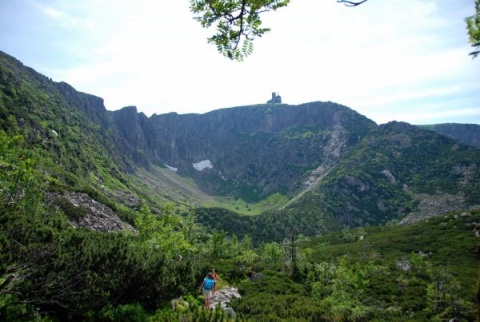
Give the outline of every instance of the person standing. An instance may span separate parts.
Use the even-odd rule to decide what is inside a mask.
[[[207,277],[205,278],[204,279],[200,287],[200,289],[202,289],[204,297],[204,308],[208,310],[210,309],[210,306],[213,293],[215,293],[215,289],[216,283],[214,277],[212,273],[208,273]]]
[[[217,282],[218,276],[218,275],[215,269],[213,268],[212,270],[212,274],[215,281],[216,282]]]

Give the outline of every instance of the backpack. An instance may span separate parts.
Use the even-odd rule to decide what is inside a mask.
[[[207,278],[206,278],[204,282],[204,284],[203,288],[207,290],[211,290],[212,289],[215,282],[213,279]]]

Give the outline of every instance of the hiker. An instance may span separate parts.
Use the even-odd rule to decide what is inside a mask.
[[[204,297],[204,308],[208,310],[210,309],[210,304],[212,296],[215,292],[215,285],[216,283],[214,277],[212,273],[208,273],[207,277],[205,278],[204,279],[200,287],[200,289],[202,289]]]
[[[218,276],[218,275],[215,269],[213,268],[212,270],[212,274],[215,281],[216,282],[217,282]]]

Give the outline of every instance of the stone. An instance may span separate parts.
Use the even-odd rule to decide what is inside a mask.
[[[241,296],[239,293],[237,288],[232,287],[230,288],[218,289],[212,297],[211,307],[214,308],[220,308],[226,310],[230,312],[234,310],[229,307],[230,302],[234,299],[241,298]]]
[[[82,207],[88,210],[86,214],[79,218],[68,218],[69,223],[76,228],[81,227],[102,232],[110,232],[128,230],[137,233],[136,229],[129,224],[121,220],[117,214],[112,209],[105,205],[100,203],[93,199],[85,193],[65,192],[62,194],[54,192],[47,192],[46,197],[47,203],[51,204],[57,197],[62,197],[68,200],[73,205],[76,207]]]

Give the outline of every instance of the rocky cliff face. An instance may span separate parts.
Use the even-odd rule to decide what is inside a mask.
[[[104,105],[104,101],[102,98],[89,94],[83,93],[76,91],[73,87],[63,81],[58,83],[53,83],[56,88],[69,103],[73,107],[81,109],[92,121],[102,126],[103,128],[107,129],[112,127],[112,121],[110,116]]]
[[[174,113],[162,115],[155,115],[148,119],[136,116],[133,108],[127,108],[114,113],[114,119],[125,141],[132,147],[142,150],[144,155],[154,164],[162,164],[181,175],[194,178],[199,186],[213,194],[229,195],[253,201],[277,192],[291,194],[299,190],[314,170],[320,166],[334,164],[354,147],[376,125],[372,121],[346,107],[333,103],[316,102],[297,106],[279,105],[262,105],[225,109],[203,114],[178,115]]]

